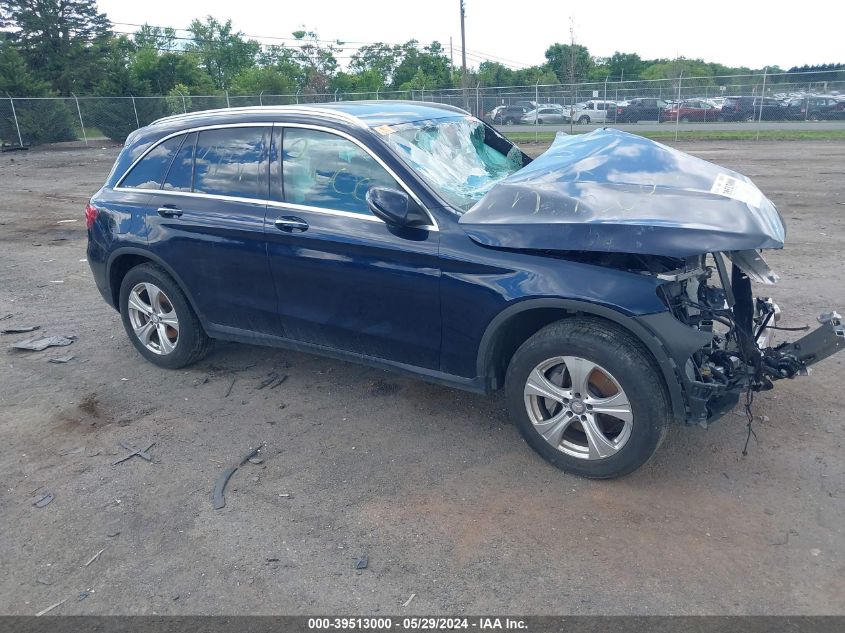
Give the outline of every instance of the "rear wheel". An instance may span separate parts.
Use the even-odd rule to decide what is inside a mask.
[[[149,361],[158,366],[173,369],[180,368],[196,362],[206,355],[210,348],[211,342],[182,291],[176,283],[164,270],[152,264],[144,264],[131,269],[122,280],[120,291],[120,312],[125,330],[136,349]]]
[[[582,115],[578,120],[579,125],[580,124],[589,124],[591,120],[589,116],[585,115]]]
[[[590,478],[610,478],[626,475],[646,463],[658,448],[665,434],[670,418],[669,406],[662,379],[646,351],[634,337],[617,326],[597,320],[573,317],[554,323],[537,332],[517,350],[508,368],[505,390],[509,414],[530,446],[548,461],[562,470]]]

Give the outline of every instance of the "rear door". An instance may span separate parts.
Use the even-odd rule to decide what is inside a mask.
[[[439,368],[441,328],[439,287],[438,234],[436,227],[405,229],[388,226],[369,211],[364,196],[371,185],[405,188],[361,142],[340,131],[303,124],[278,124],[274,130],[271,154],[271,198],[266,221],[269,258],[276,286],[281,323],[287,337],[304,343],[431,369]]]
[[[276,308],[276,297],[267,259],[264,227],[268,190],[268,154],[271,126],[266,124],[241,124],[197,130],[187,135],[172,163],[161,188],[153,193],[147,218],[150,249],[169,265],[183,284],[207,322],[231,333],[253,332],[281,334]]]

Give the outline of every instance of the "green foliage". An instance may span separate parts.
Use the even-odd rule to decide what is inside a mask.
[[[0,141],[17,144],[19,140],[14,116],[16,113],[23,144],[38,144],[73,140],[77,138],[74,128],[74,114],[67,103],[62,101],[27,99],[29,100],[16,100],[14,114],[8,101],[3,102],[2,97],[8,95],[24,95],[32,97],[54,96],[46,82],[38,79],[28,72],[24,58],[7,40],[0,39],[0,120]]]
[[[0,15],[4,16],[3,20],[17,28],[6,34],[24,59],[30,72],[38,79],[48,82],[59,94],[68,95],[75,91],[83,93],[92,90],[97,80],[102,48],[110,37],[110,23],[104,14],[98,13],[95,0],[0,0]]]
[[[193,41],[187,45],[187,50],[196,53],[199,63],[211,78],[215,87],[219,89],[228,89],[235,77],[254,65],[261,48],[257,41],[245,39],[242,33],[233,31],[231,19],[223,23],[208,15],[204,21],[197,19],[193,20],[188,28],[193,37]]]
[[[547,49],[545,54],[548,68],[553,71],[560,82],[565,83],[575,83],[584,81],[589,75],[595,64],[586,47],[578,44],[573,45],[556,43]]]

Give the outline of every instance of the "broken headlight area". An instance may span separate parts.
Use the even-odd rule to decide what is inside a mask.
[[[845,347],[845,334],[840,316],[835,311],[819,316],[821,326],[795,341],[773,345],[773,334],[779,330],[804,331],[811,328],[784,328],[778,325],[781,311],[771,298],[753,297],[751,281],[771,285],[778,280],[757,250],[709,254],[685,258],[677,269],[656,274],[666,282],[659,289],[660,296],[677,320],[709,337],[709,342],[693,353],[684,363],[683,372],[691,423],[705,424],[730,410],[736,403],[740,393],[772,389],[775,380],[809,374],[810,366]]]

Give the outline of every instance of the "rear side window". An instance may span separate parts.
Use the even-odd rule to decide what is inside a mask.
[[[143,189],[159,189],[170,165],[184,139],[184,135],[180,135],[162,142],[145,155],[141,160],[120,183],[120,187]]]
[[[264,128],[258,127],[239,127],[200,131],[197,139],[194,164],[193,191],[200,193],[259,199],[264,199],[267,195],[266,169],[264,174],[261,169]]]
[[[190,192],[192,187],[192,182],[194,151],[197,137],[195,132],[188,135],[172,162],[162,187],[163,190]]]

